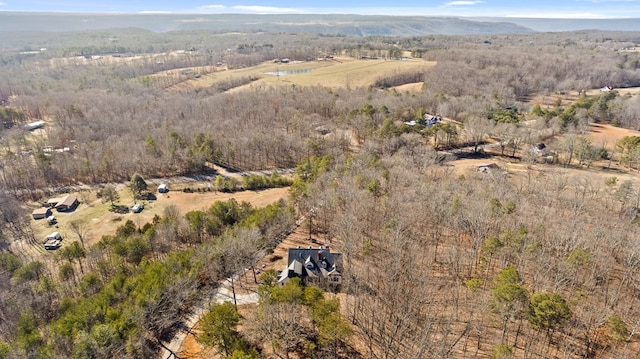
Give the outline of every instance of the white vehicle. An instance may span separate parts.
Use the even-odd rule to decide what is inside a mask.
[[[62,241],[62,238],[59,232],[53,232],[47,236],[44,241],[44,243],[46,243],[51,240],[57,240]]]
[[[58,249],[61,245],[61,240],[55,239],[49,239],[51,240],[47,240],[44,244],[44,248],[47,250],[54,250]]]
[[[132,208],[131,206],[131,211],[134,213],[139,213],[144,209],[144,205],[140,204],[135,204]]]
[[[50,234],[45,238],[44,247],[47,250],[53,250],[57,249],[61,246],[62,238],[59,232],[53,232]]]

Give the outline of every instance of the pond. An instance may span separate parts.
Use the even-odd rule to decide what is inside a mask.
[[[265,72],[265,74],[269,75],[282,76],[300,74],[304,73],[308,73],[312,71],[312,69],[299,69],[295,70],[281,70],[277,71]]]

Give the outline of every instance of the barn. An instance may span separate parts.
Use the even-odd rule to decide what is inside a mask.
[[[38,208],[33,211],[32,214],[33,219],[43,219],[48,217],[51,216],[51,209],[46,207],[40,207],[42,208]]]
[[[76,195],[68,195],[60,200],[55,206],[56,210],[59,212],[71,211],[75,209],[79,203],[79,202]]]

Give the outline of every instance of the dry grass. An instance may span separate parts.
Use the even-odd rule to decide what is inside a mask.
[[[573,103],[579,99],[581,95],[578,91],[568,91],[563,93],[541,94],[532,95],[527,101],[531,105],[539,105],[543,108],[554,108],[557,104],[559,100],[562,106],[567,106]],[[614,90],[618,92],[620,96],[636,96],[640,94],[640,87],[633,87],[629,88],[615,88]],[[598,96],[603,93],[598,89],[592,89],[584,91],[584,94],[588,96]]]
[[[592,124],[588,136],[592,141],[593,145],[599,147],[603,147],[609,150],[614,150],[617,142],[622,138],[626,136],[640,136],[640,132],[613,126],[606,124]]]
[[[81,203],[75,211],[67,213],[52,212],[58,220],[58,228],[51,227],[43,220],[32,221],[32,228],[36,238],[43,238],[53,231],[59,231],[63,237],[71,240],[63,241],[63,245],[73,242],[77,237],[69,226],[72,221],[78,221],[86,227],[86,245],[91,245],[100,240],[102,236],[115,234],[116,229],[128,220],[132,220],[138,226],[142,226],[146,223],[150,223],[155,215],[162,216],[166,207],[173,205],[177,206],[183,214],[196,210],[207,210],[215,201],[226,201],[234,197],[238,202],[246,201],[257,207],[263,207],[287,196],[289,188],[276,188],[259,191],[246,191],[233,193],[207,192],[186,193],[179,191],[171,191],[166,194],[157,194],[157,200],[151,201],[143,201],[145,207],[143,211],[138,213],[117,214],[109,211],[110,203],[102,203],[96,196],[95,192],[88,192],[84,194],[78,194]],[[118,188],[120,199],[117,203],[130,206],[134,204],[130,191],[122,185]]]
[[[325,87],[335,88],[371,86],[378,78],[398,72],[424,69],[435,66],[435,62],[428,62],[420,59],[408,60],[370,60],[346,58],[340,58],[303,62],[294,62],[286,64],[265,63],[248,68],[225,71],[219,71],[207,74],[198,79],[190,79],[170,88],[176,90],[191,88],[204,88],[209,87],[218,82],[234,78],[242,78],[250,76],[258,77],[259,79],[249,84],[229,90],[229,92],[240,91],[249,88],[292,85],[305,86],[321,85]],[[278,76],[264,74],[268,72],[300,70],[310,69],[310,72],[297,74]]]

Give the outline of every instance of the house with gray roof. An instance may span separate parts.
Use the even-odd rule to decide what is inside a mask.
[[[315,248],[310,247],[306,248],[289,248],[288,255],[287,267],[279,273],[278,280],[278,284],[283,285],[291,278],[298,277],[306,284],[323,286],[324,285],[337,286],[341,284],[342,278],[342,257],[341,253],[331,253],[329,248],[321,247]]]

